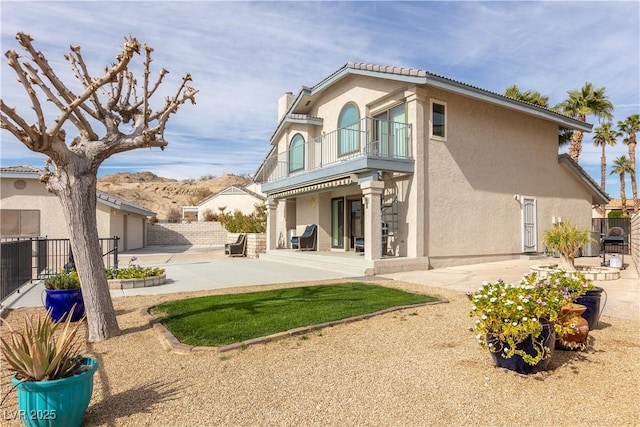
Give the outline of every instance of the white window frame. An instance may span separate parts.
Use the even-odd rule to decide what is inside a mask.
[[[430,99],[429,118],[429,134],[431,139],[442,141],[447,141],[448,129],[447,124],[448,120],[447,118],[448,114],[448,110],[447,103],[436,99]],[[433,131],[434,127],[433,114],[433,105],[436,104],[444,106],[444,136],[434,135]]]

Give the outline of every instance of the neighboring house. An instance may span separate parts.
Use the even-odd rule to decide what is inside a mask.
[[[183,219],[196,219],[199,221],[204,221],[207,213],[220,214],[223,207],[225,213],[232,213],[237,210],[246,215],[254,214],[256,204],[260,205],[265,203],[266,198],[260,191],[258,184],[251,183],[243,187],[237,186],[230,186],[202,200],[195,206],[183,206]]]
[[[29,237],[46,236],[50,238],[68,238],[67,224],[58,197],[47,190],[44,184],[39,179],[42,171],[32,166],[12,166],[10,167],[0,167],[0,217],[2,237]],[[146,218],[155,216],[154,212],[145,209],[102,191],[97,190],[97,217],[98,233],[101,238],[106,238],[116,236],[120,238],[119,249],[123,251],[140,248],[146,246]]]
[[[605,205],[599,206],[595,206],[593,210],[593,218],[608,218],[609,213],[615,211],[622,211],[622,199],[611,199],[610,202]],[[626,210],[628,215],[632,216],[634,212],[634,202],[632,198],[626,200]]]
[[[300,234],[307,224],[318,224],[317,250],[322,251],[352,251],[364,241],[364,259],[373,263],[376,273],[412,268],[424,268],[513,258],[524,253],[543,252],[542,233],[560,219],[590,228],[592,205],[608,203],[609,198],[585,172],[566,155],[558,156],[558,131],[560,127],[590,131],[591,125],[548,110],[422,70],[349,63],[312,87],[303,87],[297,95],[286,93],[279,101],[279,122],[271,137],[271,150],[256,172],[256,179],[268,199],[267,252],[287,246],[290,234]],[[388,231],[384,240],[382,223]]]

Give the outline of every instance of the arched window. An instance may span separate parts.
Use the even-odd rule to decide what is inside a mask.
[[[292,139],[289,146],[289,173],[304,169],[305,146],[304,145],[305,142],[303,136],[300,134],[296,134]]]
[[[359,115],[356,106],[352,104],[347,104],[342,110],[339,116],[338,125],[339,130],[338,153],[339,156],[359,151]]]

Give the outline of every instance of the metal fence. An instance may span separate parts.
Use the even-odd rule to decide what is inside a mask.
[[[55,274],[62,270],[67,271],[75,267],[74,259],[70,244],[69,239],[51,239],[44,237],[18,238],[2,238],[0,253],[1,264],[0,300],[4,300],[8,296],[29,281],[42,279]],[[111,238],[99,238],[105,268],[118,268],[118,245],[119,237],[115,236]]]

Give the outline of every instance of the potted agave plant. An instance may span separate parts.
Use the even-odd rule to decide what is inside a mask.
[[[80,355],[78,340],[78,331],[81,321],[71,327],[71,317],[67,316],[66,321],[54,322],[49,315],[43,317],[39,314],[36,319],[32,317],[25,317],[23,331],[13,330],[9,325],[9,335],[0,339],[0,350],[7,363],[8,369],[15,373],[11,380],[17,391],[18,411],[23,422],[30,427],[55,427],[59,426],[70,427],[80,426],[89,404],[93,389],[93,377],[98,365],[97,360]]]
[[[481,347],[488,349],[496,365],[524,374],[536,373],[547,368],[556,343],[556,333],[563,337],[575,332],[571,323],[555,324],[563,306],[572,302],[574,294],[567,289],[579,289],[582,281],[561,273],[555,273],[543,279],[538,278],[537,273],[530,273],[522,278],[518,284],[507,283],[502,280],[484,283],[478,291],[466,293],[473,305],[469,314],[478,318],[470,329],[476,333],[476,338]]]
[[[45,279],[45,299],[44,304],[54,322],[62,320],[71,312],[71,321],[75,322],[81,319],[85,312],[84,304],[79,277],[75,268],[68,271],[61,270],[56,274]]]

